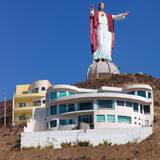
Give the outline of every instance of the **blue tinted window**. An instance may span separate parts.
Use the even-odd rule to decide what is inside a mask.
[[[120,123],[124,123],[131,124],[131,117],[125,116],[118,116],[118,122]]]
[[[128,107],[132,107],[133,105],[133,103],[128,101],[126,101],[126,106]]]
[[[105,122],[105,115],[97,115],[97,122]]]
[[[46,98],[47,103],[49,100],[49,95],[47,93]]]
[[[66,112],[67,110],[66,109],[66,105],[62,104],[59,106],[59,113],[62,114]]]
[[[92,102],[87,102],[85,103],[79,103],[79,110],[92,110],[93,109],[93,105]]]
[[[143,107],[144,106],[140,105],[140,110],[141,114],[143,111]]]
[[[99,100],[97,101],[98,103],[99,108],[114,109],[115,105],[114,107],[114,101],[112,100]]]
[[[71,118],[69,121],[69,124],[74,124],[73,120]]]
[[[59,91],[59,97],[63,97],[66,96],[66,91]]]
[[[145,105],[144,108],[144,113],[150,113],[150,105]]]
[[[138,103],[133,103],[133,107],[134,111],[138,111]]]
[[[117,106],[125,106],[125,102],[123,101],[119,101],[118,99],[117,104]]]
[[[128,92],[128,94],[133,95],[135,95],[135,91],[130,91],[132,92]]]
[[[72,112],[75,111],[75,105],[73,104],[69,104],[68,107],[68,112]]]
[[[57,120],[52,120],[54,121],[50,121],[50,128],[57,127]]]
[[[107,115],[107,121],[110,122],[115,122],[115,115]]]
[[[74,95],[76,93],[74,92],[69,92],[68,95]]]
[[[50,109],[50,115],[56,115],[57,113],[57,106],[51,106]]]
[[[137,91],[137,95],[142,97],[146,97],[146,92],[144,91]]]
[[[52,100],[57,98],[57,92],[51,92],[50,95],[50,99]]]
[[[79,116],[78,119],[78,123],[84,122],[85,123],[93,123],[93,116],[91,115],[82,115],[84,116]]]
[[[67,124],[66,120],[61,120],[59,121],[60,125],[65,126],[63,125],[67,125]]]
[[[152,98],[152,95],[149,91],[148,94],[148,98]]]

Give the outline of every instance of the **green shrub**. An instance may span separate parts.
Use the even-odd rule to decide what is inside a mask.
[[[47,145],[41,148],[42,149],[54,149],[54,147],[52,143],[48,143]]]
[[[22,150],[43,150],[50,149],[54,149],[54,147],[52,143],[48,143],[47,145],[43,146],[39,145],[37,146],[23,147]]]
[[[62,144],[61,142],[61,147],[64,148],[71,147],[72,146],[71,142],[63,142]]]
[[[112,144],[112,143],[106,140],[103,140],[103,142],[98,144],[100,145],[98,146],[111,146]]]
[[[91,146],[90,142],[86,140],[84,141],[78,141],[77,145],[81,147],[84,147]]]

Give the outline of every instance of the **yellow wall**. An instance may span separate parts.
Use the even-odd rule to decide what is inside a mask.
[[[25,91],[28,91],[30,85],[28,84],[24,85],[17,85],[16,88],[16,94],[19,94]]]
[[[36,81],[31,84],[28,84],[16,85],[16,92],[13,98],[14,107],[13,110],[13,120],[16,124],[18,122],[18,118],[19,116],[24,115],[28,117],[32,118],[32,111],[35,106],[33,106],[33,102],[37,100],[42,99],[45,97],[46,92],[33,93],[29,93],[23,94],[23,92],[28,92],[28,90],[31,90],[32,84],[36,84],[37,83],[41,85],[43,82],[44,81],[45,81],[44,83],[46,87],[50,87],[51,85],[52,84],[47,80],[42,80],[42,82],[41,81],[41,80],[37,81]],[[24,107],[19,107],[18,103],[25,103],[28,104]],[[47,81],[48,81],[47,83],[46,85],[46,81]],[[44,108],[44,105],[43,106]]]
[[[36,98],[38,97],[35,98],[34,96],[32,97],[26,97],[16,98],[14,99],[15,103],[15,104],[22,103],[32,103],[34,101],[38,100],[44,96],[40,97]]]
[[[24,115],[22,114],[27,115],[33,116],[32,115],[32,110],[28,111],[15,112],[15,117],[17,116]]]

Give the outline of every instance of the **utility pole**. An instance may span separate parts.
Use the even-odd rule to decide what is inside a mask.
[[[6,97],[4,95],[4,126],[6,126]]]

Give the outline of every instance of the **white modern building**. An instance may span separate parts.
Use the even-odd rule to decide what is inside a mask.
[[[91,144],[95,146],[101,143],[105,140],[109,141],[113,144],[124,144],[130,141],[131,142],[135,141],[140,142],[153,133],[153,120],[154,110],[153,95],[152,88],[148,85],[138,84],[133,85],[129,85],[123,88],[109,87],[104,86],[98,89],[88,89],[80,88],[70,85],[55,85],[48,88],[46,96],[46,108],[35,108],[33,111],[32,121],[26,125],[28,126],[24,128],[24,131],[21,135],[21,147],[39,146],[46,146],[49,144],[53,144],[54,148],[61,148],[61,144],[64,142],[70,142],[74,143],[78,140],[89,140]]]
[[[78,88],[74,86],[68,85],[56,85],[49,88],[47,92],[47,105],[46,107],[47,111],[46,126],[46,130],[67,130],[80,129],[85,127],[88,129],[109,128],[144,127],[149,127],[153,125],[153,95],[152,88],[148,85],[136,84],[138,85],[131,85],[124,87],[126,88],[106,87],[104,86],[98,89],[88,89]]]

